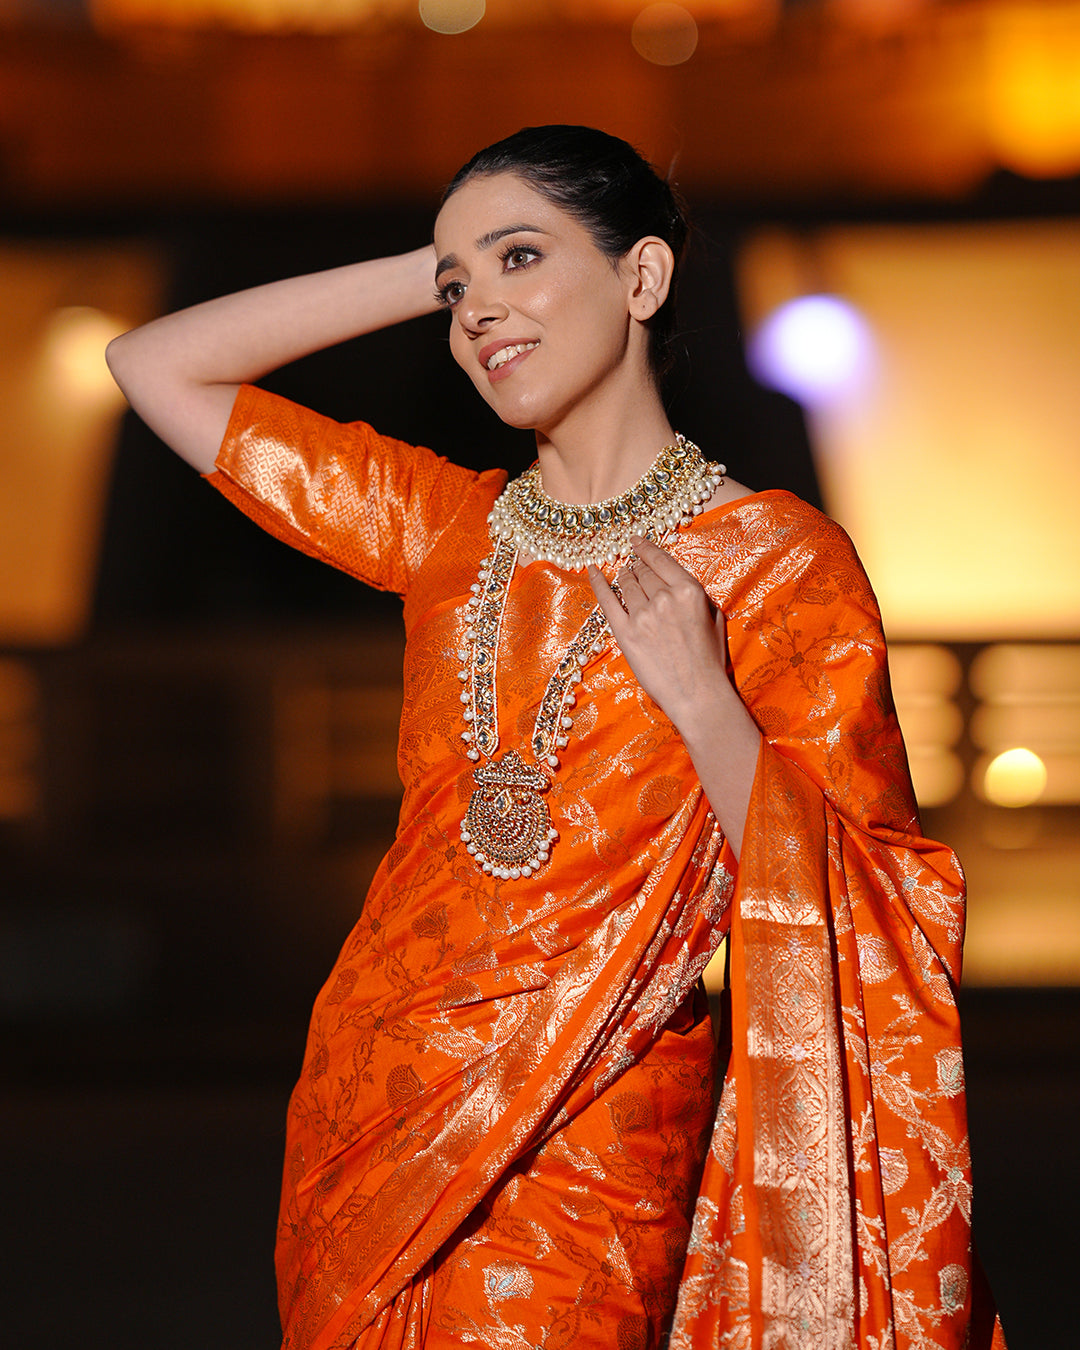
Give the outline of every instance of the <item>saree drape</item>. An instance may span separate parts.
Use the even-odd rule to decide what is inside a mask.
[[[240,393],[212,483],[280,538],[406,600],[405,702],[398,760],[405,791],[397,836],[314,1010],[305,1063],[291,1103],[277,1258],[285,1345],[293,1350],[453,1345],[651,1347],[664,1338],[678,1289],[672,1346],[988,1347],[991,1328],[973,1302],[969,1164],[955,996],[963,926],[963,879],[950,851],[921,837],[891,700],[876,603],[849,542],[837,526],[785,492],[763,493],[706,513],[669,546],[727,614],[733,677],[764,735],[742,859],[736,867],[674,728],[637,684],[616,648],[586,666],[569,743],[548,797],[559,840],[538,876],[502,883],[480,874],[457,835],[473,781],[460,739],[462,606],[488,545],[485,517],[506,476],[471,474],[434,456],[247,388]],[[538,563],[516,572],[506,606],[498,679],[502,747],[525,747],[546,678],[593,605],[587,581]],[[713,1045],[698,990],[700,973],[730,926],[732,1054],[715,1122],[710,1121]]]

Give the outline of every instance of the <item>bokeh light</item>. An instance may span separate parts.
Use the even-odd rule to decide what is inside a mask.
[[[693,55],[698,41],[697,25],[692,15],[682,6],[671,3],[655,3],[645,7],[634,20],[631,31],[631,41],[636,51],[645,59],[656,65],[671,66],[683,63]]]
[[[51,375],[58,385],[61,396],[87,402],[123,403],[123,398],[116,386],[107,367],[104,354],[106,345],[129,326],[117,317],[90,306],[71,306],[56,310],[49,319],[44,338],[44,354]]]
[[[472,28],[485,16],[485,0],[419,0],[419,13],[422,21],[430,30],[443,34],[451,35],[464,32]]]
[[[1041,797],[1047,782],[1047,769],[1041,758],[1029,749],[1017,747],[1000,753],[987,765],[983,774],[982,787],[985,798],[996,805],[1017,808],[1033,804]]]
[[[869,327],[855,308],[836,296],[819,294],[797,298],[775,309],[761,324],[748,344],[747,359],[753,374],[763,384],[786,393],[801,402],[813,405],[852,389],[870,370],[873,345]]]

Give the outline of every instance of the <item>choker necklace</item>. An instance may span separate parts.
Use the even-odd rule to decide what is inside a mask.
[[[488,519],[495,546],[493,554],[483,559],[464,610],[466,625],[458,675],[466,730],[461,733],[476,784],[459,835],[481,871],[504,880],[531,876],[548,861],[556,835],[544,796],[559,762],[558,751],[568,746],[577,685],[590,658],[606,651],[611,634],[602,609],[594,607],[563,654],[544,689],[530,741],[535,766],[513,749],[496,758],[499,742],[496,672],[502,624],[509,588],[519,552],[578,571],[590,562],[617,564],[629,556],[631,538],[648,537],[660,544],[678,527],[689,523],[722,480],[725,467],[705,461],[699,449],[680,436],[677,445],[665,448],[647,474],[623,495],[591,506],[566,507],[543,494],[537,465],[505,488]],[[535,520],[539,523],[506,528],[505,523]]]
[[[538,463],[505,487],[488,518],[493,539],[510,541],[522,554],[578,572],[588,565],[614,564],[629,558],[631,537],[659,538],[664,533],[689,522],[722,482],[726,467],[707,461],[698,447],[679,434],[675,444],[664,447],[646,474],[624,493],[593,504],[569,504],[551,498],[542,487]]]

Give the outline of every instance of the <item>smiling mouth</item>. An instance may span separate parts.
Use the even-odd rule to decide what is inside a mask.
[[[537,341],[512,345],[509,345],[500,349],[490,356],[486,363],[486,370],[492,371],[505,364],[516,356],[535,348],[539,345]]]

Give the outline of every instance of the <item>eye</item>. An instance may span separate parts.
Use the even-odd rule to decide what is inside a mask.
[[[436,289],[436,299],[439,304],[448,308],[454,307],[464,297],[466,286],[460,281],[451,281]]]
[[[500,256],[506,270],[520,270],[529,266],[538,260],[541,256],[537,249],[521,245],[512,245],[503,251]]]

